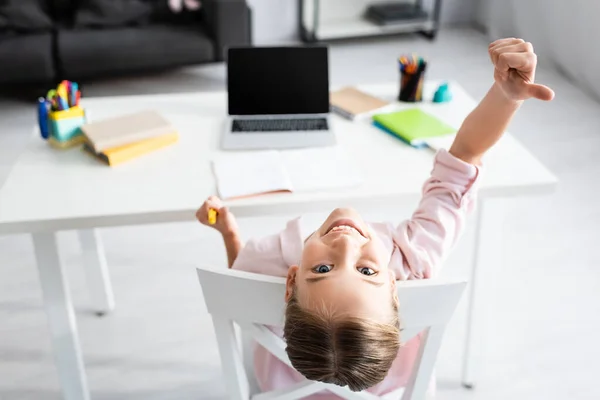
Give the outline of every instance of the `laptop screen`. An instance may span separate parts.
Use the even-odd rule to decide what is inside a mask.
[[[260,115],[329,113],[328,51],[326,47],[277,47],[255,48],[230,48],[228,54],[228,106],[230,115]]]

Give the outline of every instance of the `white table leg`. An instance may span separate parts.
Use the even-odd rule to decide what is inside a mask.
[[[85,274],[92,305],[98,316],[101,316],[113,310],[115,306],[115,302],[106,261],[102,242],[98,231],[93,228],[88,230],[79,230],[78,235],[82,248]]]
[[[475,381],[474,374],[478,367],[478,359],[480,355],[479,347],[479,343],[481,332],[477,327],[481,314],[476,299],[478,291],[482,289],[479,281],[480,277],[478,273],[479,266],[481,238],[482,232],[482,224],[484,204],[484,200],[480,198],[477,208],[475,218],[475,236],[473,245],[472,266],[471,275],[468,292],[467,316],[465,340],[465,345],[463,359],[462,384],[465,388],[472,389]]]
[[[89,400],[89,394],[75,318],[67,283],[59,256],[55,233],[36,233],[32,236],[43,295],[44,305],[49,321],[56,366],[63,394],[65,400]]]

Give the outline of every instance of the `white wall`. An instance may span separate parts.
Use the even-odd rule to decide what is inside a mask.
[[[572,0],[567,2],[563,0],[485,0],[488,8],[486,26],[490,39],[511,36],[521,37],[533,43],[541,65],[553,65],[584,89],[600,100],[600,80],[597,75],[600,68],[600,53],[596,50],[600,41],[600,27],[597,16],[600,15],[600,0]]]
[[[298,0],[247,0],[252,8],[253,14],[253,32],[255,44],[270,44],[290,42],[297,40],[298,16],[297,17],[298,4]],[[442,22],[446,25],[470,23],[474,20],[477,8],[477,3],[485,0],[442,0]],[[423,0],[426,6],[430,5],[434,0]],[[322,1],[332,1],[341,2],[345,0],[319,0]]]
[[[490,4],[489,0],[474,0],[474,8],[475,6],[474,15],[474,21],[476,25],[481,28],[486,29],[489,23],[489,12]]]
[[[298,0],[247,0],[252,9],[253,27],[253,39],[255,44],[269,44],[294,41],[298,38],[298,17],[297,12]]]
[[[473,22],[475,17],[476,5],[479,0],[442,0],[442,24],[447,26],[448,25],[469,24]],[[431,0],[424,0],[424,3],[427,7],[433,1]]]

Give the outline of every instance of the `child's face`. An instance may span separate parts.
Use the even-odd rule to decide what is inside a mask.
[[[395,296],[395,277],[388,267],[391,255],[375,232],[371,230],[356,211],[351,209],[335,209],[323,224],[306,240],[303,252],[301,265],[291,267],[288,273],[286,299],[288,301],[294,289],[301,305],[309,309],[316,309],[324,306],[337,314],[345,314],[351,316],[380,319],[389,318],[391,296]]]

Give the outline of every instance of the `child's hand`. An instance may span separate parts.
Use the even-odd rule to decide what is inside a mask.
[[[490,44],[489,49],[490,56],[495,68],[494,77],[497,85],[508,99],[518,101],[534,98],[547,101],[552,100],[554,96],[554,92],[546,86],[534,83],[535,74],[537,62],[537,57],[531,44],[521,39],[509,38],[498,40]]]
[[[227,207],[224,207],[221,200],[214,196],[210,196],[196,212],[196,217],[199,222],[215,229],[224,236],[231,235],[238,235],[238,227],[234,215],[229,211]],[[217,211],[216,223],[212,226],[208,220],[208,213],[211,208]]]

